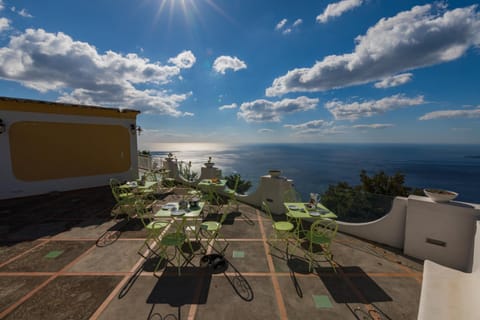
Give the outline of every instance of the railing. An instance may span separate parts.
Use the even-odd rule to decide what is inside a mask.
[[[153,161],[151,156],[149,155],[138,154],[138,169],[143,170],[152,170],[153,168]]]
[[[395,197],[386,195],[368,193],[360,190],[344,189],[337,189],[332,192],[327,192],[322,195],[321,202],[338,216],[338,220],[348,222],[366,222],[378,219],[390,212]]]

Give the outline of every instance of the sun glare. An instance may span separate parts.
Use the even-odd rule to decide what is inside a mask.
[[[212,0],[159,0],[158,3],[158,8],[155,15],[155,22],[162,18],[165,14],[168,18],[169,24],[171,23],[174,15],[181,11],[184,19],[187,24],[192,25],[197,19],[203,24],[202,18],[201,7],[204,3],[219,14],[231,21],[233,20]]]

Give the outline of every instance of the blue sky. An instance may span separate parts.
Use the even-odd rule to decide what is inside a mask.
[[[174,142],[213,142],[236,143],[267,142],[480,143],[480,9],[475,1],[427,1],[349,0],[338,1],[180,0],[15,1],[0,0],[0,95],[5,96],[141,110],[138,123],[144,131],[139,138],[140,148],[155,149],[155,143]]]

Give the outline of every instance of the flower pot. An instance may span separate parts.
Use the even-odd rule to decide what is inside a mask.
[[[458,193],[452,191],[437,189],[424,189],[424,193],[435,202],[446,202],[450,201],[454,199],[458,196]]]

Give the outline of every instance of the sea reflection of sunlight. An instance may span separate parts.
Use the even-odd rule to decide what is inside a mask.
[[[227,169],[228,172],[236,170],[232,167],[239,155],[233,151],[237,148],[229,144],[208,142],[206,143],[194,142],[196,143],[153,143],[149,145],[150,150],[152,151],[155,158],[165,158],[170,151],[178,160],[186,163],[191,162],[192,166],[192,170],[200,172],[200,169],[210,156],[211,157],[216,166],[223,170]]]
[[[153,151],[163,151],[173,152],[175,151],[182,152],[205,151],[203,152],[213,151],[220,152],[226,149],[227,145],[222,143],[202,142],[183,142],[181,143],[154,143],[150,144],[150,149]]]

